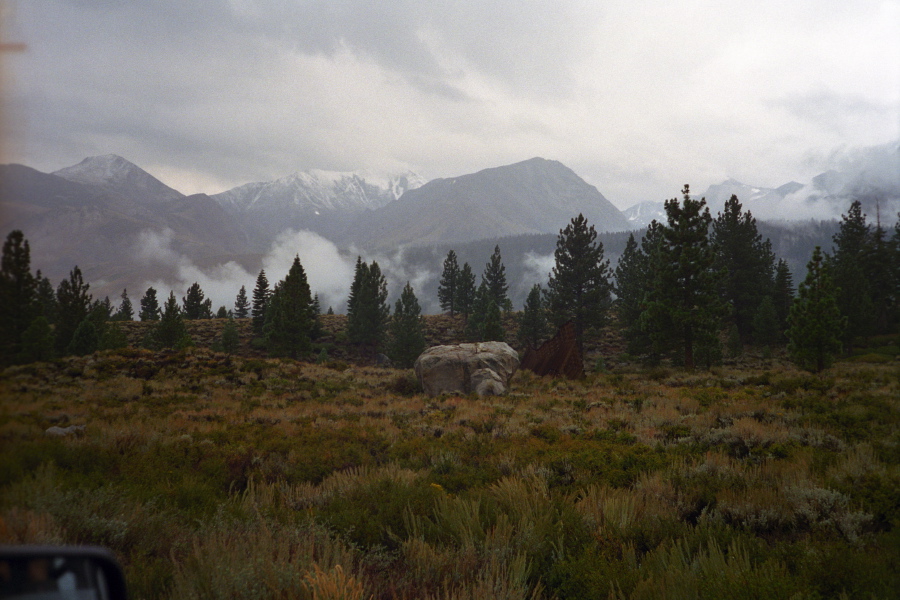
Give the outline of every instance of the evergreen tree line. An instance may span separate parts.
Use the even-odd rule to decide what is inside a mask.
[[[73,354],[79,355],[126,346],[128,342],[118,322],[135,320],[135,312],[127,291],[123,290],[118,308],[114,310],[109,299],[94,300],[77,265],[55,290],[47,278],[31,272],[29,244],[20,230],[10,232],[3,247],[0,289],[4,310],[0,312],[0,364],[5,365],[46,360]],[[294,260],[285,278],[270,288],[264,269],[260,271],[250,300],[245,285],[238,291],[233,309],[221,308],[213,315],[211,300],[207,298],[198,283],[191,284],[180,303],[172,290],[161,306],[156,289],[149,287],[140,300],[137,318],[152,323],[141,344],[150,349],[183,348],[193,344],[184,321],[217,318],[229,319],[214,347],[230,353],[237,351],[239,336],[234,319],[250,318],[254,337],[252,343],[272,356],[306,358],[311,356],[313,342],[321,335],[320,306],[318,295],[312,295],[299,255]],[[359,258],[348,306],[347,338],[366,356],[377,357],[380,351],[386,351],[397,366],[409,366],[424,349],[424,329],[420,306],[411,285],[407,283],[396,303],[393,317],[387,307],[387,284],[377,263],[365,264]],[[319,360],[328,358],[320,352]]]
[[[666,223],[652,222],[640,241],[631,234],[616,268],[612,270],[593,226],[580,214],[558,234],[553,266],[545,286],[533,286],[518,317],[518,342],[535,348],[557,327],[572,320],[581,347],[586,334],[612,324],[622,332],[629,353],[651,363],[667,358],[688,368],[716,363],[725,354],[738,355],[746,345],[770,348],[784,344],[798,363],[813,370],[825,368],[836,354],[873,335],[896,331],[900,316],[900,222],[890,235],[878,223],[870,226],[857,201],[842,218],[829,255],[817,247],[796,296],[788,263],[775,257],[770,242],[762,238],[752,214],[733,196],[714,219],[702,199],[692,198],[686,185],[681,198],[665,202]],[[134,320],[134,309],[125,289],[115,310],[108,299],[94,300],[77,265],[56,289],[40,272],[31,275],[29,246],[21,231],[12,231],[3,246],[0,292],[5,309],[0,317],[0,353],[4,365],[124,346],[126,341],[118,322]],[[242,285],[231,310],[221,306],[217,312],[196,281],[179,302],[172,291],[161,307],[154,287],[148,288],[139,302],[138,319],[155,322],[143,343],[150,348],[183,347],[191,343],[183,320],[229,318],[218,345],[225,351],[236,351],[238,338],[233,318],[251,318],[255,345],[274,356],[308,357],[321,332],[319,296],[312,294],[300,259],[296,256],[286,278],[270,288],[264,269],[260,271],[250,297]],[[408,281],[390,314],[385,276],[376,262],[367,263],[358,257],[347,305],[346,337],[364,357],[377,361],[383,351],[396,366],[409,366],[424,348],[424,330],[420,305]],[[455,251],[448,251],[438,287],[438,303],[452,317],[463,316],[465,338],[471,341],[506,340],[501,317],[513,310],[499,245],[495,247],[478,283],[470,264],[459,265]]]
[[[129,303],[123,302],[118,310],[114,311],[108,298],[94,300],[77,265],[56,289],[39,270],[35,275],[31,272],[29,244],[20,230],[15,230],[8,235],[4,243],[0,263],[0,298],[3,309],[0,313],[0,362],[4,365],[46,360],[65,355],[87,355],[97,350],[124,346],[128,343],[116,321],[129,319],[134,315]]]
[[[519,343],[536,348],[554,328],[572,320],[582,349],[585,332],[613,324],[622,332],[629,353],[653,364],[665,358],[687,368],[719,362],[725,353],[737,357],[748,344],[766,350],[786,345],[793,359],[804,368],[821,371],[838,353],[851,351],[854,340],[896,331],[900,316],[900,223],[890,239],[880,224],[868,225],[857,201],[852,204],[833,238],[834,250],[830,256],[817,247],[795,297],[793,277],[786,261],[775,257],[770,241],[761,237],[755,219],[733,195],[714,219],[704,200],[692,198],[686,185],[681,198],[665,202],[666,223],[652,222],[639,242],[631,233],[615,271],[611,271],[594,228],[579,214],[559,235],[546,289],[537,283],[529,293],[519,319]],[[495,306],[509,302],[502,294],[489,293],[503,277],[498,246],[476,289],[468,263],[460,269],[454,250],[447,253],[437,294],[442,310],[465,317],[467,337],[472,340],[503,339],[502,330],[495,336],[485,331],[484,323],[494,323]]]

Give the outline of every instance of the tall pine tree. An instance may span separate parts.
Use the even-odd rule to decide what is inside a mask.
[[[776,267],[772,296],[772,299],[777,317],[777,321],[780,334],[779,339],[783,340],[788,324],[788,318],[795,292],[793,284],[793,276],[786,261],[780,258]]]
[[[126,287],[123,291],[120,298],[120,304],[118,309],[113,316],[112,319],[116,321],[132,321],[134,316],[134,312],[132,304],[128,296]]]
[[[0,263],[0,303],[4,307],[0,311],[0,364],[9,364],[15,361],[17,356],[21,351],[22,336],[35,317],[39,316],[40,311],[37,301],[37,282],[30,269],[30,247],[21,230],[14,230],[8,235],[3,247]]]
[[[155,321],[159,320],[161,312],[157,296],[157,292],[153,287],[149,287],[146,291],[140,302],[140,311],[139,316],[141,321]]]
[[[657,315],[662,321],[650,319],[649,302],[654,296],[653,291],[657,284],[655,270],[664,239],[664,226],[656,220],[652,220],[644,234],[635,263],[637,286],[643,284],[643,289],[636,292],[640,297],[638,322],[624,332],[630,353],[643,356],[647,364],[657,364],[662,357],[661,346],[655,338],[661,326],[664,330],[671,322],[665,315]]]
[[[56,295],[54,286],[47,277],[43,277],[39,269],[35,276],[37,284],[36,293],[36,297],[39,308],[38,313],[46,318],[50,324],[55,323],[57,316]]]
[[[368,351],[373,358],[384,341],[387,326],[390,315],[390,310],[387,304],[387,284],[378,264],[375,260],[369,265],[358,258],[348,306],[347,330],[350,341],[359,346],[364,353]]]
[[[266,343],[269,353],[274,356],[284,356],[298,359],[309,352],[311,348],[310,335],[312,328],[312,298],[305,271],[297,255],[285,279],[276,285],[269,302],[264,329]]]
[[[62,281],[57,288],[57,301],[58,319],[55,334],[58,354],[63,355],[67,353],[71,341],[77,328],[88,315],[92,306],[92,296],[88,291],[90,286],[83,281],[83,275],[76,265],[70,273],[69,278]]]
[[[458,293],[458,281],[460,277],[460,271],[455,252],[450,249],[443,264],[443,269],[438,289],[438,298],[441,309],[448,312],[452,318],[456,313],[456,305]]]
[[[715,247],[716,257],[715,268],[724,274],[722,299],[731,306],[731,317],[740,337],[740,341],[745,344],[751,342],[752,323],[763,298],[771,294],[775,265],[775,259],[769,240],[763,240],[757,229],[756,220],[749,211],[742,212],[742,206],[736,195],[732,195],[712,224],[711,243]]]
[[[872,309],[872,331],[877,334],[889,332],[893,324],[896,299],[894,292],[892,247],[879,220],[872,230],[862,254],[862,268],[867,280]]]
[[[686,184],[683,190],[683,203],[674,198],[665,202],[667,224],[661,229],[662,237],[653,257],[653,281],[648,292],[647,309],[642,317],[658,351],[676,351],[685,368],[693,369],[696,363],[695,356],[705,362],[720,353],[718,335],[727,309],[720,300],[719,292],[722,286],[722,275],[715,268],[715,251],[708,238],[709,227],[712,220],[704,198],[699,200],[691,198],[689,188]]]
[[[411,285],[408,281],[395,305],[391,323],[391,337],[388,350],[388,355],[394,365],[400,368],[408,368],[412,367],[416,359],[423,351],[425,347],[424,324],[419,303]]]
[[[859,201],[853,201],[847,215],[843,215],[838,232],[833,236],[834,254],[827,263],[837,290],[837,303],[841,313],[846,319],[846,326],[841,336],[846,352],[850,351],[855,337],[867,337],[873,333],[874,323],[874,311],[868,278],[864,269],[865,259],[871,231]]]
[[[209,319],[213,318],[212,306],[211,299],[206,298],[204,293],[196,281],[188,288],[186,296],[182,298],[183,306],[183,317],[188,320]]]
[[[154,326],[150,338],[150,346],[157,349],[170,348],[180,349],[192,344],[191,340],[184,322],[182,311],[174,292],[170,290],[170,296],[165,302],[158,321]]]
[[[251,311],[252,323],[254,331],[257,336],[262,336],[265,322],[266,313],[271,293],[265,271],[261,270],[258,275],[253,292],[252,310]]]
[[[506,281],[505,271],[505,267],[502,261],[499,245],[496,245],[489,262],[486,265],[482,277],[487,286],[489,292],[496,305],[503,311],[508,312],[512,310],[512,304],[508,297],[508,285]]]
[[[547,335],[548,327],[548,317],[542,287],[538,284],[534,284],[527,297],[519,321],[518,340],[525,347],[538,348]]]
[[[579,214],[559,234],[554,255],[555,263],[548,282],[547,303],[552,322],[558,327],[569,321],[573,321],[578,348],[583,352],[584,334],[590,328],[598,328],[604,326],[611,303],[611,290],[609,261],[604,259],[603,245],[598,239],[594,227],[589,225],[583,215]]]
[[[236,297],[234,308],[234,318],[244,319],[248,317],[250,309],[250,303],[247,296],[245,286],[242,285]]]
[[[455,307],[458,313],[463,315],[467,323],[473,309],[476,295],[475,275],[467,261],[461,269],[458,277],[455,302]]]
[[[496,303],[492,292],[486,280],[483,277],[481,283],[476,291],[471,313],[466,323],[465,331],[467,339],[472,342],[505,341],[505,333],[502,326],[500,307]]]
[[[837,291],[827,270],[824,266],[824,260],[820,247],[816,247],[811,260],[808,264],[806,279],[800,284],[797,297],[790,310],[788,336],[789,340],[788,351],[794,361],[803,368],[815,372],[820,372],[829,367],[834,357],[841,349],[840,336],[845,327],[846,318],[841,315],[837,302]]]
[[[651,222],[640,248],[635,240],[634,236],[630,235],[623,253],[618,262],[615,272],[615,282],[614,289],[616,296],[614,305],[620,330],[627,343],[628,352],[636,355],[649,353],[651,347],[649,337],[642,327],[641,316],[644,312],[646,296],[650,281],[650,269],[648,249],[654,236],[658,239],[660,226],[655,220]]]

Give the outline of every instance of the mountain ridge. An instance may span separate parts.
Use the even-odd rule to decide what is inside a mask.
[[[365,223],[358,222],[350,230],[358,243],[366,247],[393,247],[404,244],[422,245],[472,241],[486,238],[537,233],[556,233],[581,212],[599,232],[631,229],[627,219],[597,190],[560,162],[537,157],[523,161],[455,177],[435,179],[416,189],[407,191],[396,201],[365,216]]]
[[[168,186],[138,166],[118,155],[108,154],[97,156],[87,157],[78,164],[55,171],[51,174],[73,182],[99,187],[109,191],[131,194],[138,190],[148,200],[159,202],[181,198],[185,195]]]

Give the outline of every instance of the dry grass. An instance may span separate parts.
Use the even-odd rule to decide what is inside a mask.
[[[673,585],[692,598],[732,596],[742,576],[759,582],[757,597],[852,594],[878,597],[896,581],[895,528],[900,517],[900,380],[897,364],[840,364],[819,378],[774,362],[761,371],[727,366],[703,373],[624,368],[576,382],[517,373],[508,396],[484,398],[395,393],[395,383],[408,372],[356,365],[345,368],[192,350],[181,352],[122,351],[7,369],[0,377],[0,420],[0,543],[101,543],[112,547],[124,562],[135,597],[482,598],[664,597]],[[51,438],[43,433],[49,426],[85,425],[82,436]],[[835,575],[834,562],[852,564],[861,575]],[[728,573],[718,588],[705,580],[718,569]]]

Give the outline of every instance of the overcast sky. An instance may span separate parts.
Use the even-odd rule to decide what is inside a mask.
[[[484,0],[156,0],[5,0],[2,33],[4,42],[25,42],[27,51],[3,53],[5,162],[20,162],[47,172],[71,165],[90,155],[118,153],[184,193],[216,193],[243,183],[275,179],[300,170],[410,169],[427,178],[454,176],[539,156],[564,162],[620,207],[677,196],[684,182],[700,191],[731,176],[746,183],[772,187],[824,171],[837,153],[900,140],[900,0],[707,0],[518,1]]]

